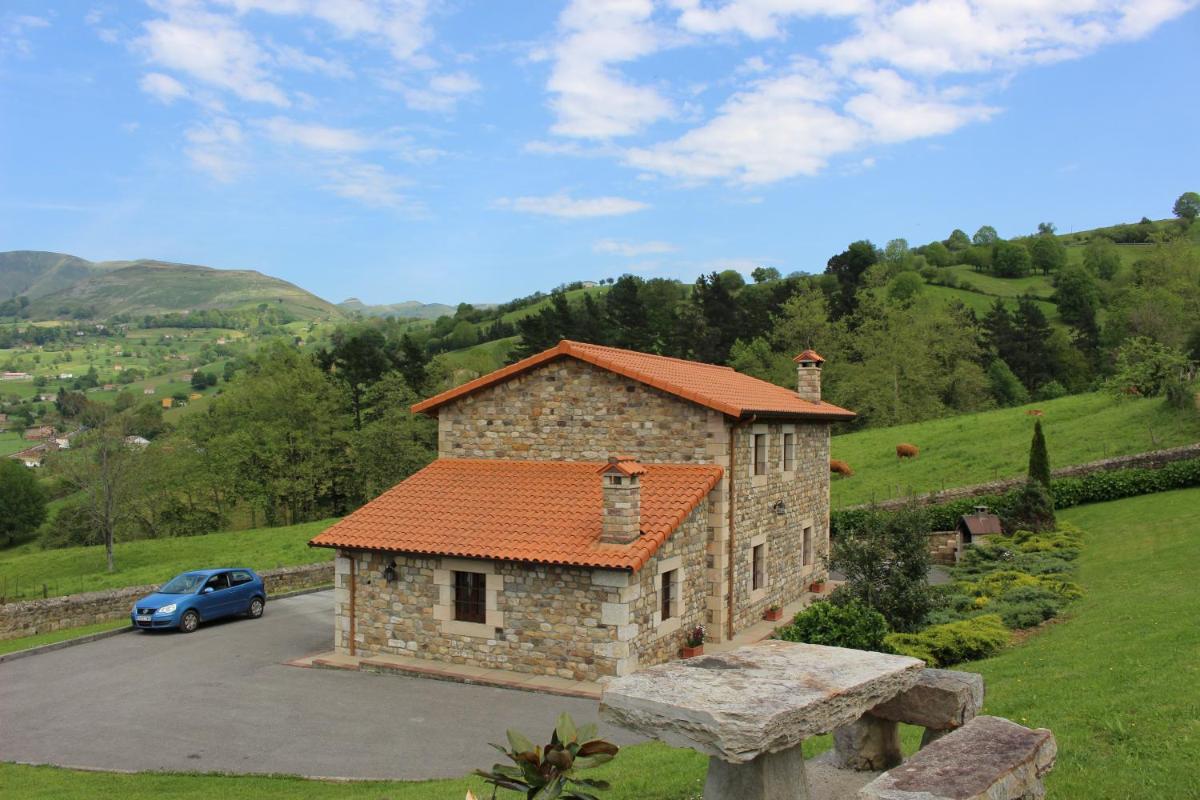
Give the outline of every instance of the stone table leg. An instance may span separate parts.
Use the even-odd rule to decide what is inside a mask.
[[[805,764],[801,745],[780,752],[763,754],[748,763],[732,763],[710,756],[703,800],[810,800],[811,796],[805,770]]]
[[[834,729],[834,755],[833,762],[838,768],[862,771],[877,771],[890,769],[902,762],[898,726],[896,722],[877,718],[870,715],[865,715],[854,722]]]

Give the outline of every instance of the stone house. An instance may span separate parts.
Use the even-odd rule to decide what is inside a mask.
[[[348,654],[389,653],[589,681],[675,658],[689,630],[703,624],[711,640],[723,640],[759,621],[768,607],[804,600],[809,585],[824,578],[822,560],[828,545],[830,427],[854,414],[820,400],[821,357],[809,350],[797,357],[798,390],[783,388],[723,367],[565,340],[555,347],[416,404],[412,410],[438,417],[438,459],[314,538],[311,545],[335,548],[335,649]]]

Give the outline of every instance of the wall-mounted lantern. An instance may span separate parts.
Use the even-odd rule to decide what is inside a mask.
[[[396,565],[394,559],[383,569],[382,576],[386,583],[391,583],[395,581],[397,576],[396,569]]]
[[[786,512],[786,506],[784,501],[780,500],[773,504],[770,508],[773,513],[778,516],[784,516]]]

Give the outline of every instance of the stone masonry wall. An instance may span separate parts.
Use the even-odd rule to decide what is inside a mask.
[[[705,607],[703,581],[684,582],[684,615],[665,635],[655,630],[653,616],[660,602],[656,580],[659,561],[680,556],[686,575],[703,575],[704,530],[708,512],[701,505],[636,575],[625,571],[357,551],[341,551],[336,561],[335,602],[335,650],[349,653],[350,561],[355,561],[355,653],[397,654],[450,663],[589,681],[630,672],[637,666],[656,663],[676,657],[686,630],[702,621]],[[492,604],[502,622],[473,634],[460,629],[484,627],[448,621],[438,609],[440,602],[436,573],[457,567],[477,571],[489,570],[500,579]],[[394,560],[398,579],[389,585],[382,580],[383,569]]]
[[[156,590],[159,585],[153,584],[38,600],[14,602],[0,605],[0,640],[29,636],[118,619],[127,616],[134,601]],[[333,562],[315,564],[261,571],[269,595],[329,584],[333,579]]]
[[[439,457],[602,461],[615,452],[628,452],[646,463],[708,463],[706,444],[713,420],[719,424],[724,415],[572,358],[561,358],[496,385],[449,403],[439,410]]]
[[[826,577],[823,561],[828,552],[829,474],[828,468],[830,427],[823,423],[787,423],[769,422],[752,424],[737,428],[734,530],[735,545],[734,576],[735,606],[734,629],[740,630],[761,620],[764,611],[772,604],[785,605],[803,599],[810,583]],[[757,592],[752,589],[752,549],[760,536],[766,545],[766,586]],[[767,475],[754,475],[753,436],[763,433],[768,435]],[[783,468],[783,434],[795,432],[795,457],[793,471],[785,472]],[[803,553],[803,528],[811,527],[810,553]],[[779,503],[784,504],[781,516],[773,508]]]

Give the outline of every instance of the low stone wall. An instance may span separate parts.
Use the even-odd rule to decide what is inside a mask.
[[[931,559],[934,564],[946,566],[953,566],[957,563],[958,543],[958,531],[933,531],[928,534],[928,545]]]
[[[18,638],[118,619],[127,615],[135,599],[154,591],[158,585],[154,584],[80,594],[54,598],[14,602],[0,605],[0,640]],[[261,571],[269,596],[297,590],[333,583],[334,563],[330,562]]]
[[[1160,468],[1174,462],[1200,458],[1200,442],[1179,447],[1099,460],[1052,470],[1052,478],[1078,477],[1101,472],[1133,468]],[[920,505],[933,505],[965,498],[1004,493],[1024,483],[1024,476],[968,486],[954,488],[908,498],[896,498],[873,504],[862,504],[848,507],[844,510],[873,508],[886,511],[896,510],[914,502]]]

